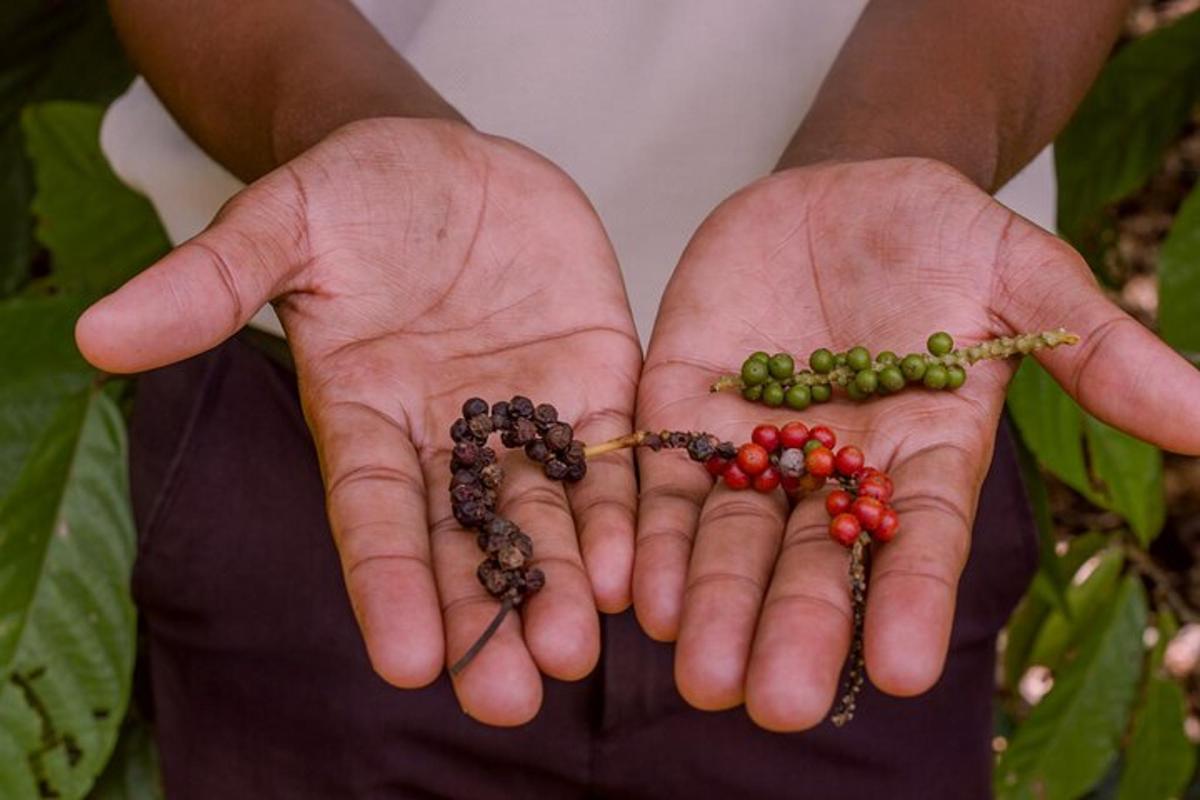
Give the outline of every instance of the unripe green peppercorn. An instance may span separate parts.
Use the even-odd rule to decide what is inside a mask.
[[[869,399],[870,394],[859,387],[857,381],[852,380],[845,387],[847,396],[852,400],[859,402]]]
[[[863,393],[870,394],[875,392],[878,386],[878,375],[873,369],[864,369],[856,373],[854,380],[854,385],[858,387]]]
[[[784,401],[788,407],[798,411],[804,410],[811,404],[811,392],[808,386],[801,384],[796,384],[788,389],[785,394]]]
[[[965,383],[966,377],[966,371],[960,366],[956,365],[947,366],[947,381],[946,388],[953,390],[960,388]]]
[[[744,399],[755,402],[761,399],[763,391],[763,385],[756,385],[744,388],[742,392]]]
[[[766,382],[769,377],[769,370],[767,364],[752,357],[743,363],[741,370],[741,377],[743,384],[749,387],[757,386]]]
[[[809,364],[812,370],[817,373],[824,374],[829,372],[835,367],[835,359],[833,353],[824,347],[816,350],[810,355]]]
[[[819,440],[813,439],[808,439],[803,446],[803,452],[806,454],[819,447],[823,446]]]
[[[917,354],[909,354],[901,361],[900,366],[901,371],[907,380],[913,382],[921,380],[925,373],[927,366],[925,359],[921,356]]]
[[[824,403],[829,401],[832,396],[832,388],[827,384],[814,384],[810,389],[811,400],[815,403]]]
[[[948,381],[948,373],[946,367],[940,364],[933,364],[928,366],[923,377],[923,382],[926,387],[933,389],[941,389],[945,387]]]
[[[846,354],[846,365],[856,372],[871,368],[871,357],[869,352],[866,348],[859,346],[850,349]]]
[[[757,351],[751,355],[748,360],[753,360],[762,362],[765,366],[769,361],[770,357],[769,354],[763,351]]]
[[[899,360],[897,355],[891,351],[883,351],[876,356],[876,360],[880,365],[887,366],[897,364]]]
[[[777,407],[783,404],[784,396],[784,389],[778,382],[772,381],[763,386],[762,399],[763,403],[770,407]]]
[[[846,353],[838,353],[834,356],[835,362],[835,366],[845,366],[847,362],[846,358]]]
[[[906,383],[905,378],[900,369],[892,364],[879,371],[879,383],[881,388],[891,392],[898,391],[904,387]]]
[[[927,341],[927,347],[930,353],[936,356],[943,356],[950,352],[953,348],[954,344],[952,337],[947,333],[942,330],[931,335]]]
[[[771,377],[780,380],[785,380],[791,377],[794,373],[794,362],[791,356],[786,353],[777,353],[768,360],[768,367]]]

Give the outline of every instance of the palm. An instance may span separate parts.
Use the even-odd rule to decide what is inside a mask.
[[[817,348],[919,351],[930,332],[945,329],[966,342],[1032,329],[1067,326],[1089,337],[1074,353],[1051,352],[1043,360],[1093,412],[1132,429],[1132,404],[1109,390],[1123,382],[1113,358],[1089,358],[1102,347],[1111,355],[1133,349],[1161,362],[1165,379],[1194,381],[1174,356],[1098,295],[1079,260],[1064,244],[1007,211],[948,169],[924,161],[894,161],[795,170],[761,182],[731,198],[698,230],[675,273],[656,326],[639,393],[640,426],[703,429],[742,442],[756,423],[800,418],[829,425],[894,477],[904,534],[877,554],[865,635],[868,670],[876,686],[896,694],[925,691],[939,676],[950,631],[957,578],[965,559],[978,491],[990,463],[993,438],[1013,364],[986,361],[973,367],[966,385],[957,392],[911,391],[860,405],[836,395],[834,402],[798,413],[749,404],[735,395],[709,395],[707,387],[718,373],[735,370],[748,353],[759,349],[805,354]],[[679,640],[675,670],[682,694],[699,707],[720,708],[744,702],[760,724],[781,729],[805,728],[821,720],[831,703],[850,637],[844,549],[827,538],[820,500],[809,499],[790,512],[782,498],[730,492],[685,463],[647,457],[642,462],[642,494],[633,600],[644,626],[654,637]],[[1163,431],[1142,423],[1136,433],[1164,440]],[[1197,441],[1163,443],[1195,448]]]
[[[134,295],[140,291],[187,300],[194,288],[178,276],[191,268],[197,281],[228,288],[208,311],[205,335],[219,341],[265,298],[273,298],[295,355],[303,405],[321,456],[331,522],[350,594],[376,670],[400,686],[421,685],[466,651],[497,609],[474,575],[482,554],[449,514],[449,428],[466,398],[505,399],[517,393],[555,404],[583,439],[597,440],[628,431],[640,354],[618,272],[600,223],[573,184],[553,166],[516,145],[436,122],[376,121],[346,128],[237,197],[199,241],[173,253],[175,276],[159,267],[134,280],[111,300],[145,307]],[[547,573],[547,587],[527,605],[523,620],[511,617],[474,666],[456,680],[465,710],[486,721],[509,725],[530,718],[541,701],[539,670],[562,679],[579,678],[595,665],[599,643],[596,603],[609,610],[626,604],[632,556],[633,477],[627,461],[609,459],[567,494],[518,455],[504,458],[507,475],[500,510],[534,535],[536,564]],[[92,358],[134,368],[182,357],[175,349],[123,365],[118,346],[81,328],[81,339]],[[596,599],[587,575],[596,575]]]

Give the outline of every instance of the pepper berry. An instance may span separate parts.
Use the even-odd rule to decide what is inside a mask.
[[[768,451],[760,445],[752,442],[743,445],[739,448],[737,458],[737,466],[748,476],[758,475],[770,466],[770,459]]]
[[[835,458],[833,452],[824,446],[818,446],[805,455],[805,466],[807,473],[822,478],[827,478],[833,475],[835,467]]]
[[[853,502],[853,497],[848,491],[841,489],[837,489],[832,491],[826,496],[825,507],[828,514],[832,517],[849,511]]]
[[[859,521],[864,529],[871,531],[877,530],[885,510],[884,504],[877,499],[869,496],[861,496],[853,501],[850,511]]]
[[[832,450],[836,445],[837,440],[836,436],[832,430],[825,426],[818,425],[810,429],[809,433],[809,437],[818,441],[825,447]]]
[[[763,493],[768,493],[779,487],[781,483],[781,473],[777,468],[770,466],[754,478],[753,483],[753,488],[757,491]]]
[[[737,462],[729,464],[722,476],[725,483],[730,489],[739,490],[743,490],[747,488],[751,485],[751,477],[744,472]]]
[[[784,425],[779,432],[779,444],[784,448],[802,448],[809,437],[809,430],[803,422],[797,421],[792,421]]]
[[[865,459],[862,451],[858,448],[851,445],[843,447],[837,451],[835,465],[838,473],[847,477],[851,477],[863,467]]]
[[[847,547],[851,546],[858,537],[862,530],[860,522],[852,513],[840,513],[830,521],[829,529],[831,537],[840,544]]]
[[[762,447],[769,453],[775,452],[780,447],[780,431],[775,425],[763,424],[754,428],[752,433],[751,440]]]

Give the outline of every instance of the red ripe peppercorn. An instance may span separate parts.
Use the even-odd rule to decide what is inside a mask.
[[[861,496],[852,503],[850,511],[859,521],[864,529],[875,532],[879,525],[886,506],[878,500],[869,496]]]
[[[781,485],[787,494],[795,494],[801,490],[801,478],[795,476],[785,475],[781,475]]]
[[[780,444],[783,448],[802,448],[809,436],[809,431],[807,427],[803,422],[797,421],[793,421],[784,425],[780,432],[779,438]]]
[[[879,470],[874,467],[868,466],[864,466],[855,472],[852,477],[856,481],[860,482],[864,480],[868,477],[875,474],[879,474]]]
[[[775,425],[763,424],[755,427],[752,433],[752,441],[761,446],[769,453],[775,452],[779,448],[780,440],[780,431]]]
[[[730,463],[722,475],[723,480],[730,489],[739,490],[743,490],[749,488],[752,479],[741,469],[737,463]]]
[[[863,453],[859,448],[849,445],[841,448],[837,452],[835,465],[837,470],[841,475],[849,477],[853,475],[864,466],[864,457]]]
[[[760,493],[769,493],[778,487],[781,482],[781,474],[777,468],[771,466],[755,477],[753,483],[753,488]]]
[[[849,513],[842,513],[832,519],[829,526],[830,535],[836,541],[846,547],[850,547],[861,532],[861,525],[857,518]]]
[[[816,426],[809,430],[809,438],[818,440],[827,448],[832,450],[836,444],[836,437],[832,430],[825,426]]]
[[[810,472],[808,472],[799,478],[799,488],[806,492],[814,492],[823,487],[826,481],[826,477],[815,475]]]
[[[705,462],[705,466],[710,475],[717,477],[723,474],[731,462],[718,456],[714,455]]]
[[[853,502],[853,498],[848,491],[838,489],[831,492],[826,496],[825,507],[830,516],[833,517],[849,511]]]
[[[737,464],[746,475],[751,476],[758,475],[770,466],[770,459],[767,449],[756,443],[746,443],[739,448],[737,456]]]
[[[891,499],[893,488],[891,481],[886,475],[880,474],[875,474],[868,477],[859,483],[858,490],[859,495],[874,498],[883,503],[887,503]]]
[[[823,446],[811,450],[805,457],[805,466],[807,473],[823,478],[827,478],[833,474],[835,457],[831,450]]]
[[[894,509],[889,507],[884,509],[879,522],[873,533],[874,538],[881,542],[887,542],[893,539],[899,529],[900,525],[898,515]]]

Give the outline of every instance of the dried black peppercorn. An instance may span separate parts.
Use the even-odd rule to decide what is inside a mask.
[[[535,409],[533,417],[534,421],[541,426],[548,426],[558,421],[558,413],[556,409],[553,405],[543,403],[538,405]]]
[[[465,527],[470,528],[478,527],[484,524],[492,517],[493,513],[484,503],[477,501],[468,501],[451,507],[456,520]]]
[[[584,463],[586,457],[583,443],[576,440],[571,442],[570,446],[563,452],[559,455],[560,459],[567,463],[568,465],[572,465]]]
[[[653,452],[657,452],[661,450],[663,446],[662,437],[656,433],[647,433],[643,439],[642,444]]]
[[[672,431],[666,432],[665,441],[667,448],[683,448],[687,446],[692,438],[688,433],[680,431]]]
[[[471,440],[473,436],[465,419],[460,418],[453,423],[450,429],[450,436],[455,443]]]
[[[518,395],[512,398],[509,402],[509,409],[510,415],[520,418],[530,419],[534,415],[535,406],[529,398]]]
[[[451,500],[452,504],[460,504],[472,500],[477,501],[482,499],[483,495],[483,488],[478,484],[473,483],[471,484],[459,484],[452,487],[451,492]]]
[[[484,466],[496,463],[497,457],[495,450],[489,447],[484,446],[479,448],[477,464],[479,466]]]
[[[718,444],[714,453],[719,457],[726,460],[731,460],[737,456],[737,448],[732,442],[724,441]]]
[[[544,438],[546,445],[554,451],[563,451],[571,444],[573,436],[573,431],[569,423],[552,423],[547,429]]]
[[[695,461],[702,462],[706,461],[714,455],[716,449],[714,440],[708,436],[703,434],[694,436],[687,446],[687,451],[690,458]]]
[[[525,445],[525,452],[527,457],[531,460],[537,463],[543,463],[551,457],[551,452],[543,440],[538,439],[530,442]]]
[[[518,446],[522,446],[535,439],[538,435],[535,424],[528,419],[522,417],[517,419],[514,424],[512,429],[513,439]]]
[[[459,485],[476,486],[480,484],[480,476],[475,472],[469,469],[460,469],[454,472],[451,483],[451,489]]]
[[[457,470],[464,467],[470,467],[474,465],[479,461],[480,451],[480,447],[472,441],[458,442],[452,450],[452,470]]]
[[[480,471],[480,478],[484,486],[493,489],[498,488],[503,479],[503,468],[498,464],[489,464]]]
[[[544,471],[547,477],[552,480],[562,480],[567,477],[570,468],[562,461],[556,458],[552,458],[545,463],[544,467]]]
[[[474,417],[481,415],[488,414],[489,410],[488,404],[482,399],[477,397],[473,397],[464,402],[462,409],[462,414],[465,419],[469,420]]]
[[[494,429],[492,419],[490,415],[482,414],[470,418],[468,422],[468,426],[473,435],[480,441],[486,441],[487,437],[492,433]]]
[[[584,460],[568,465],[568,470],[564,480],[572,483],[580,481],[587,474],[587,464]]]

